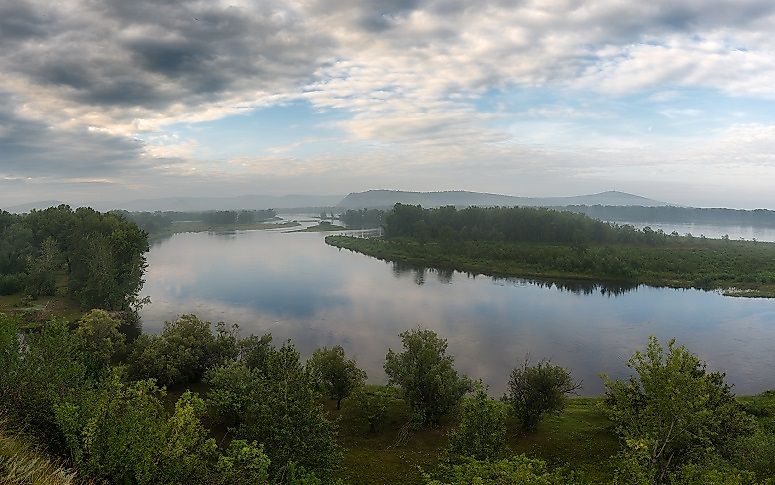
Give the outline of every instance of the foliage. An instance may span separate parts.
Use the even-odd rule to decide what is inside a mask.
[[[192,315],[183,315],[174,321],[165,323],[164,329],[160,335],[143,334],[135,341],[133,350],[129,360],[129,372],[136,379],[154,378],[162,385],[175,385],[200,381],[207,370],[234,358],[237,354],[237,342],[235,331],[227,329],[223,324],[218,323],[214,334],[210,322],[203,321]]]
[[[377,209],[364,209],[360,210],[347,210],[340,215],[340,219],[349,229],[366,229],[377,228],[381,226],[384,220],[385,215],[385,211]]]
[[[387,238],[406,237],[422,240],[488,241],[574,244],[612,243],[660,245],[668,243],[672,237],[661,232],[639,230],[631,226],[620,226],[596,220],[581,214],[543,208],[523,207],[470,207],[460,210],[452,206],[430,209],[398,203],[385,217],[385,234]]]
[[[393,388],[382,386],[362,386],[355,389],[351,395],[344,402],[344,409],[351,418],[353,422],[370,433],[375,433],[379,431],[387,419],[389,406],[394,401],[398,399]]]
[[[89,355],[91,362],[101,368],[107,367],[116,354],[123,352],[125,344],[125,336],[118,330],[122,322],[112,317],[107,311],[96,309],[87,313],[79,320],[75,333],[80,338],[83,348],[83,352]]]
[[[529,458],[524,455],[519,455],[497,461],[481,461],[470,459],[460,464],[444,465],[434,474],[425,474],[426,485],[504,485],[509,484],[532,485],[578,485],[587,483],[583,478],[572,472],[564,469],[550,470],[544,461]]]
[[[151,380],[124,385],[115,374],[92,393],[85,393],[76,399],[55,406],[57,420],[64,434],[73,460],[81,472],[89,476],[115,483],[136,483],[141,484],[164,483],[257,483],[252,479],[266,480],[269,461],[260,448],[245,442],[235,442],[223,455],[199,420],[205,409],[204,401],[188,391],[176,402],[174,412],[169,416],[163,405],[164,392]]]
[[[0,211],[0,275],[4,276],[5,293],[9,288],[8,275],[24,274],[24,287],[33,297],[54,294],[57,274],[66,275],[67,292],[78,300],[83,308],[102,308],[112,310],[125,310],[140,302],[139,294],[146,265],[144,253],[148,251],[147,235],[133,223],[116,213],[101,213],[88,208],[80,208],[74,211],[69,206],[62,205],[40,211],[34,210],[22,216]]]
[[[454,366],[454,357],[446,355],[447,341],[429,329],[415,329],[399,334],[405,351],[396,354],[391,348],[387,353],[384,368],[390,383],[400,386],[406,399],[415,411],[421,415],[426,424],[439,424],[440,418],[449,413],[472,387],[471,380],[464,376],[460,377]]]
[[[348,396],[353,390],[362,385],[367,378],[366,373],[357,367],[355,360],[346,358],[344,350],[341,346],[335,346],[330,349],[326,347],[316,350],[308,361],[307,365],[313,378],[326,395],[337,402],[337,409],[341,409],[341,401]]]
[[[746,241],[728,241],[694,238],[676,238],[668,245],[641,245],[606,243],[584,245],[560,243],[537,243],[479,240],[422,240],[418,238],[358,238],[347,236],[328,236],[325,243],[387,260],[408,263],[415,266],[448,269],[501,276],[611,280],[635,283],[728,290],[733,287],[744,291],[739,294],[753,296],[769,296],[775,293],[775,244]]]
[[[546,413],[559,413],[564,409],[566,402],[566,394],[572,393],[580,388],[567,370],[548,361],[542,361],[532,367],[527,360],[522,366],[513,369],[508,382],[507,401],[518,420],[522,429],[526,431],[533,431]]]
[[[450,437],[450,451],[455,454],[466,456],[479,460],[491,460],[499,457],[504,451],[506,438],[506,405],[489,397],[484,386],[479,382],[474,396],[463,401],[462,412],[458,428]]]
[[[318,400],[319,396],[309,372],[303,367],[298,353],[289,342],[279,348],[267,347],[262,369],[248,367],[244,362],[233,362],[209,371],[206,377],[210,389],[206,397],[209,409],[218,422],[235,428],[237,438],[263,443],[272,462],[272,469],[275,476],[284,476],[289,463],[293,462],[320,477],[329,477],[336,468],[341,457],[341,451],[336,442],[336,425],[330,421]]]
[[[0,315],[0,407],[16,425],[27,428],[55,449],[60,443],[60,434],[54,417],[53,406],[89,388],[90,384],[87,373],[88,356],[83,353],[83,342],[77,335],[70,331],[67,322],[60,320],[53,320],[47,323],[39,333],[31,333],[23,337],[19,334],[16,320]]]
[[[626,453],[634,455],[636,463],[629,463],[629,469],[645,470],[641,474],[659,483],[665,483],[671,475],[686,465],[704,460],[709,455],[730,456],[731,446],[739,439],[752,433],[755,425],[752,418],[743,411],[721,373],[706,371],[706,365],[682,346],[676,346],[673,339],[669,343],[666,355],[657,338],[651,337],[645,352],[637,351],[627,363],[639,375],[626,381],[614,381],[604,378],[606,388],[605,407],[619,434],[628,447]]]

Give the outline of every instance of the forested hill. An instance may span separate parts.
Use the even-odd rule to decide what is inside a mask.
[[[666,206],[666,203],[639,196],[616,191],[610,191],[596,194],[566,197],[551,197],[535,198],[462,191],[418,192],[395,191],[389,190],[370,190],[365,192],[351,193],[342,200],[338,207],[347,208],[390,208],[397,203],[419,205],[428,208],[447,206],[531,206],[535,207],[544,206],[596,205],[619,206]]]

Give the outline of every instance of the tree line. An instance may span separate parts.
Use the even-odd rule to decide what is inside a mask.
[[[35,298],[55,294],[60,283],[64,292],[78,301],[83,308],[102,308],[112,310],[125,310],[138,302],[146,265],[145,254],[148,250],[147,233],[119,213],[101,213],[89,208],[72,209],[65,205],[42,210],[35,210],[23,215],[0,212],[0,294],[12,294],[22,292]]]
[[[714,224],[775,227],[775,211],[763,209],[749,210],[718,208],[701,208],[670,206],[645,207],[641,206],[587,206],[579,205],[573,206],[553,207],[557,210],[581,213],[596,219],[611,221],[618,221],[654,223],[683,223]]]
[[[588,484],[587,478],[567,467],[554,468],[537,459],[507,454],[506,432],[532,433],[545,416],[562,412],[570,394],[580,388],[569,371],[548,361],[519,363],[512,369],[503,398],[491,398],[484,384],[459,373],[447,348],[447,341],[431,330],[418,328],[401,333],[401,349],[388,349],[384,365],[388,387],[363,386],[367,376],[340,346],[319,349],[305,362],[291,341],[274,344],[271,335],[240,337],[236,327],[209,324],[190,314],[166,324],[160,335],[143,335],[130,343],[119,330],[120,322],[104,311],[95,309],[74,324],[54,319],[36,332],[21,334],[18,320],[0,314],[0,406],[15,429],[23,429],[47,444],[48,452],[68,461],[84,479],[114,483],[299,484],[341,483],[336,477],[344,452],[336,436],[340,425],[323,407],[327,398],[346,408],[367,434],[379,434],[392,400],[404,400],[412,409],[409,428],[428,428],[453,418],[456,423],[437,466],[424,472],[427,484],[514,483],[557,484]],[[671,341],[665,348],[653,337],[644,349],[635,353],[627,363],[634,375],[623,382],[604,377],[606,392],[601,404],[621,441],[613,484],[766,484],[775,469],[775,433],[768,411],[747,406],[736,398],[722,373],[710,372],[698,357]],[[225,431],[230,440],[215,441],[212,430]],[[202,395],[186,390],[195,385],[204,391]]]
[[[426,210],[420,206],[397,204],[384,218],[385,236],[389,238],[411,238],[420,240],[491,241],[528,243],[593,244],[602,244],[606,243],[658,245],[668,244],[677,235],[670,235],[647,228],[640,230],[628,225],[620,225],[599,221],[582,214],[530,207],[471,207],[460,209],[450,206]]]
[[[194,221],[212,225],[249,224],[271,220],[277,216],[276,209],[266,209],[262,210],[245,210],[179,211],[136,212],[120,211],[114,211],[133,221],[144,230],[150,234],[157,234],[169,230],[174,223],[183,221],[187,222]]]

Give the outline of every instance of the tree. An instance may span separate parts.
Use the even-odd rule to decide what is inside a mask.
[[[129,360],[130,374],[137,379],[154,378],[162,385],[173,385],[200,381],[207,370],[236,357],[238,352],[235,332],[229,330],[222,324],[216,325],[216,334],[212,332],[211,323],[201,320],[194,315],[184,315],[174,321],[166,323],[161,335],[142,334],[134,344],[134,348]]]
[[[562,411],[566,403],[566,394],[574,392],[580,388],[566,369],[552,364],[548,361],[542,361],[532,367],[527,360],[522,366],[513,369],[508,383],[507,400],[520,423],[522,429],[526,431],[534,430],[545,414]]]
[[[398,399],[395,392],[395,388],[380,386],[361,386],[353,391],[353,393],[344,401],[344,407],[351,420],[356,424],[367,429],[369,433],[376,433],[383,425],[388,415],[389,406]]]
[[[112,317],[107,311],[96,309],[87,313],[79,320],[75,333],[80,337],[84,351],[92,362],[92,367],[98,369],[106,367],[110,364],[113,357],[124,350],[125,336],[118,330],[122,322]]]
[[[207,380],[210,389],[206,397],[211,412],[218,422],[231,426],[239,438],[264,444],[272,463],[272,473],[278,480],[287,475],[289,465],[295,464],[321,477],[329,477],[338,465],[342,453],[335,439],[337,426],[328,419],[311,376],[302,364],[298,353],[290,342],[279,348],[267,346],[262,369],[249,368],[241,361],[218,367],[207,373]]]
[[[165,392],[151,380],[141,381],[125,385],[115,373],[103,381],[98,389],[55,405],[57,421],[64,435],[74,463],[83,475],[112,483],[165,484],[191,483],[236,484],[264,483],[268,477],[269,460],[260,446],[236,439],[226,451],[220,450],[200,420],[205,410],[205,405],[201,398],[188,391],[177,400],[174,411],[169,413],[162,402]]]
[[[604,376],[606,390],[605,409],[627,447],[623,457],[627,465],[621,470],[624,476],[643,476],[657,483],[666,483],[671,475],[690,463],[702,461],[713,455],[729,456],[733,445],[742,437],[751,435],[755,428],[753,418],[746,414],[734,396],[722,373],[706,371],[706,364],[682,346],[676,346],[674,340],[669,341],[667,354],[656,338],[652,336],[644,352],[637,351],[626,364],[638,374],[626,381],[613,381]]]
[[[504,450],[506,435],[506,405],[489,397],[483,384],[479,382],[473,397],[464,399],[462,413],[458,427],[450,437],[450,452],[480,460],[489,460],[497,458]]]
[[[346,358],[344,350],[341,346],[336,346],[330,349],[326,347],[316,350],[308,361],[307,364],[312,376],[327,396],[337,401],[337,410],[341,409],[341,401],[348,396],[355,388],[362,386],[368,375],[357,367],[355,360]]]
[[[439,424],[440,418],[449,413],[465,394],[471,390],[472,386],[471,380],[464,376],[460,376],[454,366],[454,357],[446,355],[447,341],[438,337],[436,333],[427,329],[414,329],[400,334],[404,351],[396,354],[391,348],[387,353],[384,368],[390,384],[400,385],[405,397],[414,411],[419,414],[426,424]]]
[[[39,255],[36,257],[28,256],[28,272],[25,291],[35,299],[42,295],[54,295],[56,290],[56,272],[62,267],[62,261],[60,252],[57,246],[56,241],[52,238],[47,238],[43,243]]]

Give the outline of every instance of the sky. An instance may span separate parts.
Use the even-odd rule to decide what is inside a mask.
[[[565,196],[619,190],[683,205],[775,209],[775,3],[771,0],[475,0],[55,0],[0,0],[0,207],[54,198],[75,204],[174,196],[229,196],[247,194],[340,194],[376,188],[411,190],[468,190],[524,196]]]

